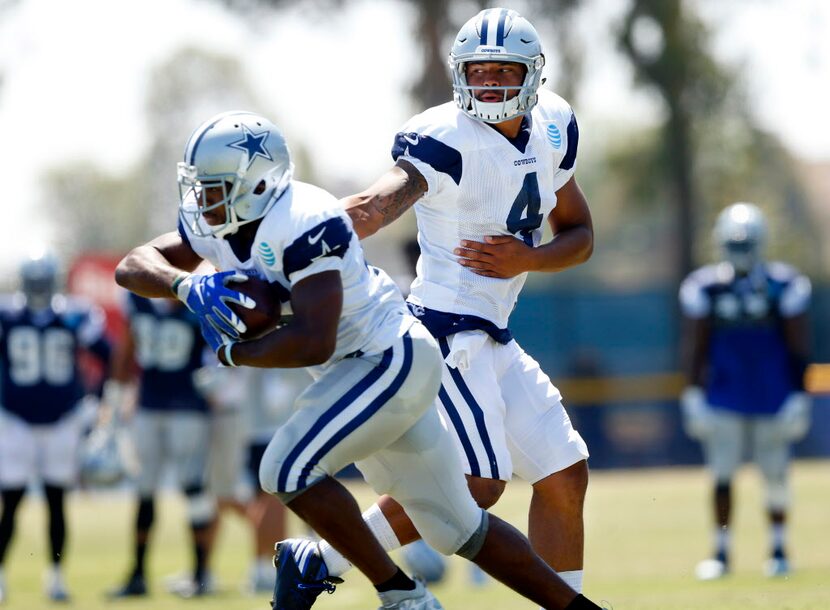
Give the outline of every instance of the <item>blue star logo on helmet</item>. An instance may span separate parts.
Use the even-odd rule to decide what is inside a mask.
[[[259,243],[257,248],[259,254],[262,259],[268,266],[272,266],[276,261],[276,255],[273,250],[268,244],[269,243],[263,241]]]
[[[547,126],[546,132],[547,138],[550,143],[555,149],[559,149],[562,144],[562,136],[560,131],[556,124],[552,123]]]
[[[248,156],[248,166],[249,168],[257,156],[261,157],[270,161],[273,161],[271,154],[264,146],[268,138],[269,134],[267,130],[258,134],[250,130],[247,126],[242,124],[243,138],[227,145],[228,146],[246,152]]]

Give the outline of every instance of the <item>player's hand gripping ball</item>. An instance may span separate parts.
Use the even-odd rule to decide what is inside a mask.
[[[242,340],[248,340],[257,338],[273,330],[279,323],[281,315],[281,303],[274,286],[265,280],[257,277],[249,277],[246,281],[233,284],[233,289],[251,298],[255,303],[254,309],[248,309],[236,303],[228,302],[228,304],[244,323],[248,329],[241,336]]]

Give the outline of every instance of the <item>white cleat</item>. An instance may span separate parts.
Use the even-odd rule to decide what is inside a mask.
[[[378,610],[443,610],[443,607],[421,581],[416,579],[415,582],[416,586],[414,590],[405,591],[403,590],[395,590],[379,593],[382,605]]]
[[[56,568],[52,568],[47,575],[46,580],[46,595],[51,601],[58,602],[69,602],[69,594],[61,571]]]
[[[698,580],[705,581],[720,579],[728,574],[728,568],[725,562],[718,559],[707,559],[698,563],[695,570],[695,575]]]
[[[764,574],[769,578],[787,577],[791,572],[791,568],[788,561],[785,557],[774,557],[767,560],[764,565]]]

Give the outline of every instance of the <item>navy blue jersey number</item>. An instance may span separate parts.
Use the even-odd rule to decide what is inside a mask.
[[[507,219],[507,230],[514,234],[519,233],[524,242],[533,247],[532,232],[541,226],[543,216],[539,213],[541,205],[541,199],[536,171],[525,175],[522,187],[513,203]]]

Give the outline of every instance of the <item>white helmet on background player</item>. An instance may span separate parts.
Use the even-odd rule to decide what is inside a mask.
[[[287,187],[293,175],[293,166],[285,139],[275,125],[266,118],[250,112],[232,111],[214,116],[196,129],[187,142],[183,162],[178,163],[178,178],[181,202],[180,217],[197,235],[222,237],[236,232],[240,226],[263,217]],[[214,211],[221,206],[225,208],[225,222],[216,226],[198,222],[206,212]],[[200,199],[205,188],[222,188],[222,201],[208,204]]]
[[[767,236],[767,225],[764,215],[758,207],[751,203],[739,202],[726,207],[719,215],[716,222],[714,231],[715,241],[721,249],[723,256],[738,272],[745,273],[749,271],[762,259]]]
[[[21,290],[25,296],[27,307],[34,309],[43,309],[49,306],[57,289],[58,273],[59,266],[57,257],[49,251],[41,251],[30,256],[20,266],[20,276]]]
[[[98,427],[91,432],[82,445],[79,463],[81,480],[84,484],[94,486],[109,486],[117,484],[126,478],[130,473],[122,452],[114,427]]]
[[[538,34],[533,26],[515,11],[502,8],[490,8],[482,11],[463,25],[455,39],[449,57],[449,63],[453,83],[454,101],[459,108],[473,119],[490,123],[498,123],[530,112],[537,102],[537,92],[541,82],[542,71],[545,61]],[[472,62],[518,62],[526,67],[526,72],[523,84],[519,87],[488,87],[487,90],[503,91],[504,100],[500,102],[483,102],[476,99],[474,91],[486,88],[468,86],[464,64]],[[514,97],[507,99],[508,89],[520,91]]]

